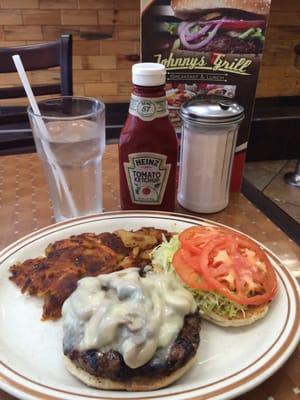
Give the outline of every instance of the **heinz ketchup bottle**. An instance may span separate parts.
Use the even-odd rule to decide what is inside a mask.
[[[176,134],[168,116],[168,112],[164,86],[166,77],[166,71],[163,65],[156,63],[141,63],[133,65],[132,70],[133,91],[131,97],[128,116],[120,136],[119,147],[120,193],[121,205],[122,209],[141,209],[170,210],[174,209],[176,182],[176,172],[178,145]]]

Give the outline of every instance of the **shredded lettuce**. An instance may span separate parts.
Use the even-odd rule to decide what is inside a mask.
[[[172,267],[172,258],[175,252],[179,249],[180,245],[178,235],[174,235],[168,242],[166,238],[165,237],[162,243],[153,250],[151,254],[152,258],[152,264],[155,266],[160,267],[166,272],[172,272],[176,273]]]
[[[170,22],[165,22],[163,26],[164,26],[164,30],[171,34],[171,35],[175,35],[175,37],[178,33],[178,25],[179,25],[178,23]]]
[[[213,291],[207,292],[191,288],[185,285],[184,285],[192,294],[198,307],[200,314],[208,315],[213,312],[221,316],[227,316],[230,320],[238,316],[244,316],[248,306],[244,306],[231,301],[225,297]],[[172,259],[175,252],[179,249],[180,245],[178,235],[174,235],[168,242],[165,237],[162,243],[153,250],[151,254],[152,258],[152,263],[154,267],[163,269],[164,272],[173,274],[180,280],[172,266]]]
[[[226,316],[230,319],[237,317],[239,315],[245,316],[245,312],[248,307],[232,302],[223,296],[215,292],[205,292],[198,290],[194,290],[190,288],[189,290],[193,295],[197,305],[201,314],[209,315],[213,312],[221,316]]]
[[[249,29],[238,36],[241,39],[245,39],[252,38],[253,34],[257,31],[255,30],[257,29],[251,28]]]
[[[230,31],[228,31],[227,35],[231,37],[236,38],[234,37],[238,38],[240,34],[240,32],[232,30]]]
[[[244,40],[249,40],[253,39],[260,40],[262,43],[265,39],[262,29],[259,27],[256,28],[250,28],[247,30],[241,33],[238,31],[231,30],[226,34],[230,36],[231,37],[236,38]]]
[[[226,34],[231,37],[240,39],[245,40],[249,40],[253,39],[260,40],[262,43],[265,39],[263,32],[261,28],[250,28],[245,31],[241,33],[242,32],[236,31],[230,31]]]
[[[251,34],[251,37],[255,39],[257,39],[263,42],[264,42],[265,38],[265,37],[261,28],[257,27],[255,32]]]
[[[172,47],[172,51],[174,51],[179,48],[181,43],[179,38],[177,38],[174,42]]]

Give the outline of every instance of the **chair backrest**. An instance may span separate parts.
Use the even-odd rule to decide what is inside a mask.
[[[7,48],[0,48],[0,73],[10,73],[17,72],[12,59],[12,55],[19,54],[22,60],[26,71],[43,70],[53,67],[60,67],[60,79],[58,83],[52,84],[47,84],[31,85],[35,96],[58,94],[65,95],[73,95],[72,70],[72,35],[62,35],[58,40],[50,42],[19,47]],[[26,106],[14,106],[4,105],[2,99],[12,99],[26,97],[25,90],[21,87],[6,87],[0,88],[0,155],[5,154],[10,154],[21,153],[35,150],[32,134],[29,123]]]
[[[71,35],[64,34],[58,40],[50,42],[19,47],[5,48],[0,48],[0,73],[6,73],[17,72],[12,59],[12,55],[19,54],[23,63],[25,70],[27,71],[47,69],[53,67],[60,67],[60,84],[41,84],[32,86],[33,91],[36,96],[54,94],[69,95],[73,95],[72,72],[72,39]],[[8,99],[26,97],[23,87],[8,87],[0,89],[0,99]]]

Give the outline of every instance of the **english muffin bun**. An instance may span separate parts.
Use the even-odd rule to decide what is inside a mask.
[[[175,16],[184,19],[189,18],[193,15],[200,14],[209,10],[215,10],[219,9],[226,10],[239,10],[263,16],[267,16],[271,4],[271,0],[253,0],[249,1],[239,0],[207,0],[203,1],[195,0],[172,0],[171,3]]]
[[[217,325],[224,327],[238,327],[250,325],[262,318],[266,315],[269,309],[269,306],[265,304],[265,305],[251,307],[251,309],[245,311],[245,315],[240,315],[230,319],[227,317],[219,315],[214,312],[210,312],[210,314],[202,314],[202,318],[207,320]]]
[[[150,391],[168,386],[184,375],[193,365],[196,359],[194,355],[186,364],[169,375],[168,376],[154,377],[143,375],[137,376],[131,379],[120,381],[93,375],[89,373],[75,364],[66,356],[64,356],[64,362],[65,366],[70,373],[88,386],[104,390],[115,390],[138,391]]]

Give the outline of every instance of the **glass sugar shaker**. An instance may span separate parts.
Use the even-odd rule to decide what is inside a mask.
[[[189,210],[201,213],[211,213],[220,211],[228,205],[229,199],[229,192],[232,168],[238,130],[240,124],[244,117],[244,108],[232,100],[217,96],[197,96],[182,105],[180,112],[182,123],[179,181],[177,198],[180,205]]]

